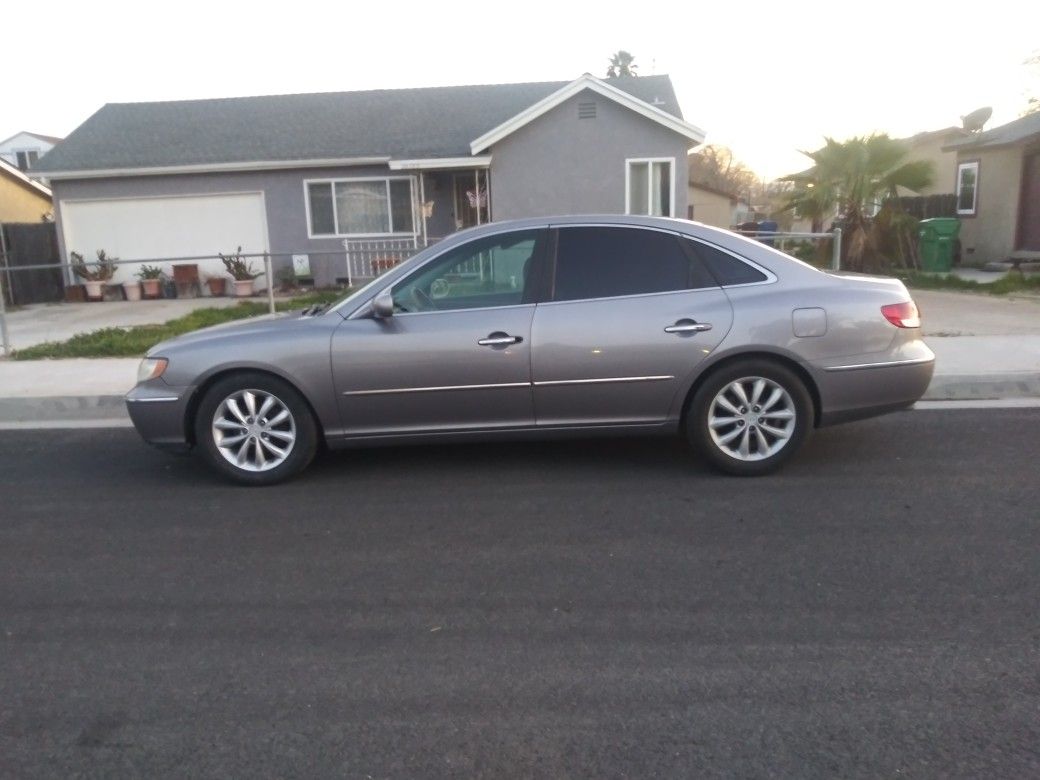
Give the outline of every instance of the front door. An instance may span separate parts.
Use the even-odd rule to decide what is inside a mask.
[[[479,169],[472,172],[455,174],[453,178],[454,207],[456,231],[490,222],[490,202],[488,173]]]
[[[538,305],[532,332],[534,347],[532,370],[537,424],[546,426],[587,425],[665,422],[684,381],[724,338],[733,322],[730,301],[711,276],[681,245],[676,234],[641,227],[561,227],[558,236],[552,301]]]
[[[530,375],[531,325],[535,309],[537,267],[544,252],[547,229],[514,231],[474,240],[444,252],[393,286],[395,309],[393,317],[346,320],[335,332],[332,344],[333,375],[345,431],[349,436],[482,430],[532,426],[534,417]]]
[[[1019,223],[1018,250],[1040,251],[1040,150],[1025,155],[1023,165],[1023,177],[1019,215]]]

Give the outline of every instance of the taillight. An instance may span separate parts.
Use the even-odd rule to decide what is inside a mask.
[[[903,328],[917,328],[921,326],[921,321],[918,309],[913,301],[901,303],[885,305],[880,308],[883,315],[889,322],[898,327]]]

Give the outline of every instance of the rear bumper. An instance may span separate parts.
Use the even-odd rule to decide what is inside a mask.
[[[165,385],[161,379],[137,385],[124,397],[130,418],[138,432],[146,442],[162,449],[174,451],[187,451],[191,446],[187,436],[186,423],[186,411],[194,388],[173,388]]]
[[[849,363],[820,367],[815,371],[821,398],[820,426],[825,426],[874,416],[910,407],[925,394],[933,376],[935,365],[934,354],[921,342],[916,350],[916,355],[895,360],[861,363]]]

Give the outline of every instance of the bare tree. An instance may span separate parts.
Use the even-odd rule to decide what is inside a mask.
[[[724,146],[708,145],[689,157],[689,179],[692,184],[698,184],[719,190],[735,197],[754,198],[759,194],[760,184],[758,176],[744,164],[735,158],[731,150]]]
[[[1027,98],[1027,106],[1024,112],[1025,115],[1031,114],[1040,111],[1040,91],[1035,91]],[[1025,64],[1033,70],[1037,81],[1040,82],[1040,52],[1025,60]]]

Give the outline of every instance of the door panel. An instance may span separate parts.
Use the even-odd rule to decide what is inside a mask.
[[[1023,166],[1023,174],[1019,219],[1019,232],[1018,249],[1032,251],[1040,251],[1040,152],[1025,155]]]
[[[538,425],[559,425],[658,422],[665,421],[679,387],[703,359],[722,341],[732,325],[731,303],[720,288],[698,290],[588,301],[559,302],[538,305],[532,329],[534,348],[532,367],[536,418]],[[686,323],[711,325],[711,329],[669,333],[664,328]]]
[[[333,376],[346,435],[367,435],[383,433],[428,432],[532,425],[534,420],[530,376],[531,326],[534,304],[503,308],[400,314],[384,319],[347,320],[336,330],[332,343]],[[517,343],[481,345],[477,341],[506,335],[523,339]]]

